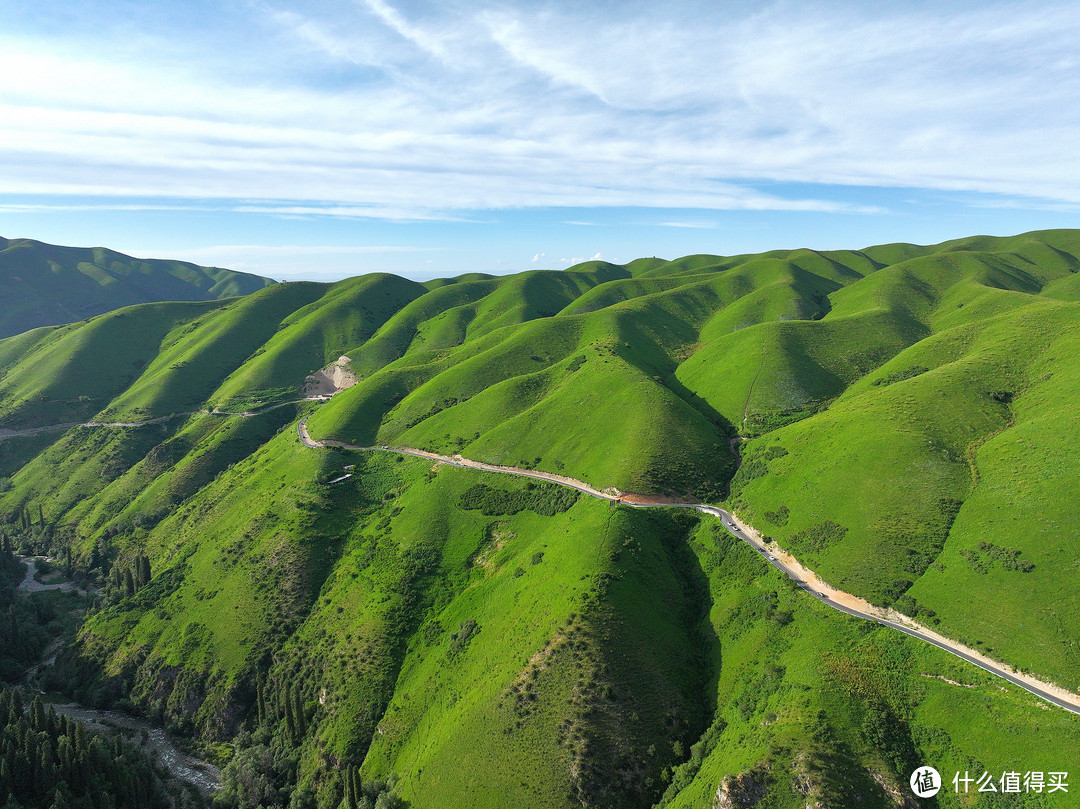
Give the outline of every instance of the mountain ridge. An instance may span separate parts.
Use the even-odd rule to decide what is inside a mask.
[[[726,784],[754,785],[775,806],[893,806],[913,767],[930,760],[941,770],[1016,767],[1033,745],[1080,756],[1080,721],[909,637],[828,610],[711,520],[599,502],[541,482],[332,446],[314,453],[297,436],[301,418],[316,441],[397,446],[577,479],[592,487],[725,504],[842,590],[908,616],[983,653],[1076,692],[1079,648],[1070,509],[1080,474],[1075,401],[1080,392],[1080,300],[1075,283],[1080,232],[1052,231],[915,246],[658,259],[489,278],[470,274],[424,285],[384,275],[270,287],[231,301],[146,304],[0,341],[0,428],[23,429],[55,422],[156,421],[137,428],[86,427],[6,437],[0,455],[0,528],[25,550],[71,552],[75,569],[101,587],[102,603],[42,682],[89,704],[125,704],[235,758],[224,769],[224,805],[248,807],[251,783],[271,783],[264,806],[359,806],[357,783],[377,783],[411,806],[709,806]],[[308,374],[345,361],[357,380],[324,403],[297,401]],[[249,418],[185,412],[217,408]],[[128,588],[124,570],[144,571]]]
[[[58,246],[30,239],[7,239],[0,236],[0,277],[5,305],[0,318],[0,338],[39,327],[60,325],[80,320],[133,304],[173,300],[211,300],[247,294],[273,283],[270,279],[236,271],[172,260],[139,259],[105,248],[86,248]]]

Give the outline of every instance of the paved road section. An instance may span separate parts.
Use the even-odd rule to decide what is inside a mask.
[[[730,512],[717,507],[698,503],[681,503],[609,489],[598,490],[580,481],[549,473],[483,463],[458,456],[446,456],[409,447],[359,446],[336,441],[312,439],[307,429],[307,417],[298,422],[298,435],[304,445],[311,448],[335,446],[353,450],[390,452],[428,459],[444,464],[548,481],[569,487],[593,497],[638,508],[671,507],[693,509],[717,518],[731,535],[745,542],[798,587],[825,605],[843,613],[888,627],[935,646],[1012,683],[1042,699],[1080,716],[1080,696],[1014,671],[974,650],[946,638],[895,611],[883,609],[830,586],[788,553],[763,541],[759,533],[742,522]]]

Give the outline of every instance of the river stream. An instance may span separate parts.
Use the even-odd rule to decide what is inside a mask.
[[[216,766],[184,753],[165,730],[146,721],[122,712],[90,708],[72,702],[51,704],[56,713],[112,731],[137,736],[143,749],[156,755],[171,776],[193,786],[205,795],[215,791],[221,786],[221,771]],[[50,589],[76,589],[73,583],[42,584],[35,579],[37,562],[47,557],[20,557],[28,570],[18,589],[24,592],[37,592]],[[62,642],[58,640],[45,651],[42,661],[27,672],[23,682],[28,689],[41,694],[33,685],[32,679],[42,668],[51,665],[55,661]]]

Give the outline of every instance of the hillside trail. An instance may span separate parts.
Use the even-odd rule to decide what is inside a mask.
[[[0,428],[0,441],[14,437],[30,435],[46,432],[64,430],[80,427],[134,428],[162,423],[179,418],[184,418],[194,415],[207,415],[219,417],[229,417],[250,418],[278,408],[310,401],[324,401],[332,397],[333,393],[322,392],[296,399],[275,403],[250,410],[234,412],[211,409],[201,409],[186,411],[135,421],[102,421],[96,420],[58,423],[58,424],[18,429]]]
[[[566,476],[518,467],[491,464],[466,458],[459,454],[450,456],[410,447],[391,447],[387,445],[361,446],[338,441],[313,439],[308,431],[306,415],[297,424],[298,439],[308,448],[338,447],[358,451],[381,451],[423,458],[442,464],[547,481],[569,487],[592,497],[637,508],[662,507],[688,508],[716,517],[732,535],[748,544],[799,587],[833,609],[892,628],[935,646],[1012,683],[1049,702],[1080,715],[1080,696],[1052,683],[1019,671],[976,650],[942,635],[895,610],[879,607],[859,597],[832,586],[788,552],[765,540],[761,532],[741,520],[730,511],[703,503],[674,498],[623,492],[613,487],[600,490],[582,481]]]
[[[949,652],[997,676],[1004,678],[1044,700],[1080,715],[1080,696],[1050,682],[1036,678],[940,634],[897,611],[878,607],[854,595],[833,587],[789,553],[771,543],[767,544],[758,530],[738,519],[733,513],[715,506],[674,498],[623,492],[614,487],[598,489],[582,481],[566,476],[518,467],[491,464],[466,458],[459,454],[449,456],[410,447],[366,446],[331,440],[313,440],[307,429],[308,415],[297,423],[298,437],[304,446],[313,449],[336,447],[359,451],[381,451],[413,456],[448,465],[547,481],[574,489],[592,497],[639,508],[658,507],[688,508],[717,517],[732,535],[748,544],[800,587],[821,600],[824,604],[847,614],[890,627]],[[250,417],[274,408],[309,401],[326,401],[335,394],[319,394],[238,413],[202,410],[180,413],[139,422],[87,422],[47,426],[14,431],[0,429],[0,441],[9,437],[78,426],[136,427],[196,413],[223,416]]]

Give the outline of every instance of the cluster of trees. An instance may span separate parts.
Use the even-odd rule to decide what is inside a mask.
[[[747,454],[743,459],[730,483],[730,490],[733,495],[737,495],[747,483],[757,478],[765,476],[769,473],[769,461],[786,456],[787,452],[784,448],[778,445],[771,445],[767,449]]]
[[[569,509],[578,499],[579,493],[572,489],[552,483],[534,483],[530,481],[521,490],[509,490],[492,487],[482,484],[476,484],[463,492],[460,499],[461,508],[479,510],[486,516],[511,515],[527,509],[544,516],[553,516]]]
[[[151,579],[151,570],[149,558],[141,553],[129,560],[118,560],[112,567],[106,580],[104,597],[107,604],[120,599],[130,596],[147,585]]]
[[[46,627],[56,618],[55,605],[51,599],[36,599],[32,600],[16,597],[17,588],[25,574],[25,567],[12,553],[9,543],[5,542],[0,554],[0,679],[11,683],[21,679],[27,669],[33,666],[51,639]]]
[[[308,721],[303,696],[302,688],[290,682],[286,683],[283,688],[275,688],[260,677],[256,682],[256,698],[255,702],[257,723],[261,726],[284,718],[286,734],[291,745],[296,746],[302,742],[307,731]]]
[[[18,513],[17,520],[19,527],[25,532],[30,532],[35,525],[34,517],[34,513],[29,504],[24,504],[22,508]],[[37,520],[36,525],[41,526],[45,526],[45,521],[41,504],[39,503],[36,508],[36,512]]]
[[[407,805],[391,793],[397,781],[392,777],[387,780],[362,778],[356,765],[343,765],[336,771],[330,792],[317,798],[312,784],[295,785],[298,748],[281,735],[279,726],[276,730],[263,726],[254,733],[241,733],[234,741],[238,751],[222,771],[222,786],[214,799],[214,809],[312,809],[329,805],[337,809],[402,809]]]
[[[6,688],[0,690],[0,803],[7,809],[164,809],[170,805],[161,780],[145,754],[119,736],[103,737],[88,730],[85,724],[56,714],[51,706],[47,711],[39,698],[35,698],[26,712],[19,691]]]
[[[41,552],[52,546],[56,538],[55,526],[51,523],[46,522],[41,504],[33,505],[26,503],[18,510],[4,514],[1,521],[5,527],[0,528],[0,537],[8,548],[18,545],[23,551]]]
[[[378,780],[368,781],[361,779],[358,769],[354,766],[349,766],[342,771],[344,797],[338,809],[398,809],[405,805],[402,801],[391,794],[394,784],[394,780],[386,781]]]

